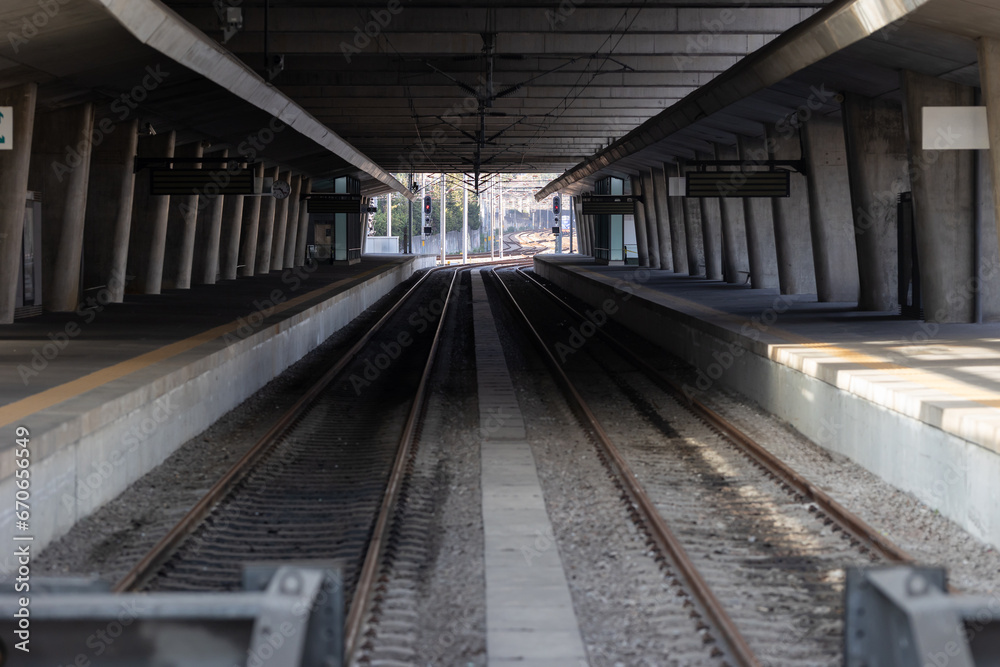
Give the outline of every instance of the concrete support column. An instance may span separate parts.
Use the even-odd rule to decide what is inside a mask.
[[[700,199],[683,197],[681,201],[686,239],[686,250],[689,276],[704,276],[705,262]]]
[[[859,272],[859,309],[880,311],[893,310],[898,306],[897,291],[897,237],[896,210],[898,193],[909,190],[908,167],[902,112],[899,106],[888,101],[874,100],[857,94],[846,93],[843,109],[849,178]]]
[[[706,197],[701,199],[701,212],[702,230],[704,247],[705,277],[710,280],[723,280],[723,245],[721,223],[721,211],[719,198]]]
[[[664,164],[662,189],[663,211],[663,219],[670,222],[668,227],[671,240],[671,249],[673,260],[674,271],[678,273],[690,274],[690,255],[688,251],[688,247],[683,198],[679,197],[669,197],[668,178],[681,176],[682,172],[680,164]]]
[[[658,228],[655,209],[655,196],[653,190],[652,172],[647,170],[642,172],[639,178],[644,201],[642,205],[646,227],[649,267],[653,269],[660,269],[662,265],[661,261]]]
[[[136,175],[129,241],[127,273],[135,279],[126,287],[126,292],[144,294],[159,294],[161,289],[170,200],[170,196],[155,196],[150,194],[148,170],[143,170]],[[138,143],[138,157],[174,157],[176,134],[172,131],[168,133],[140,137]]]
[[[744,284],[750,276],[750,268],[746,235],[746,227],[743,202],[741,198],[724,197],[719,199],[723,246],[723,272],[725,280],[731,284]],[[739,160],[739,154],[736,146],[725,146],[717,144],[715,154],[718,160]]]
[[[107,289],[112,302],[121,302],[124,296],[131,216],[135,183],[134,162],[138,141],[138,120],[134,119],[116,126],[105,119],[98,123],[102,139],[92,147],[84,232],[84,288],[103,286]]]
[[[263,196],[253,196],[244,198],[242,221],[242,229],[240,241],[241,247],[239,258],[239,263],[242,267],[239,271],[239,275],[247,277],[254,276],[258,243],[259,227]],[[254,174],[255,178],[263,178],[265,172],[263,163],[257,163]]]
[[[92,146],[91,136],[94,119],[93,104],[86,103],[38,115],[35,120],[28,188],[43,193],[42,220],[42,265],[43,305],[47,310],[59,312],[76,311],[80,298],[80,283],[84,228]]]
[[[700,199],[683,197],[679,199],[683,214],[683,223],[685,232],[688,273],[692,276],[705,276],[705,262],[701,213],[701,204]],[[679,163],[677,167],[679,176],[684,174],[684,163]]]
[[[239,253],[242,230],[242,220],[245,203],[248,197],[237,195],[228,195],[223,198],[223,205],[220,241],[220,280],[234,280],[237,276],[239,260]]]
[[[975,318],[975,293],[968,287],[976,275],[975,211],[973,207],[975,192],[975,155],[970,150],[947,150],[948,145],[942,145],[942,150],[923,150],[922,111],[925,106],[971,106],[975,101],[973,89],[935,77],[904,70],[901,75],[905,104],[915,231],[925,320],[935,322],[973,322]]]
[[[593,216],[589,215],[583,215],[582,219],[584,223],[584,235],[586,251],[586,255],[593,256],[594,254],[594,235],[595,229]]]
[[[202,194],[199,201],[196,228],[196,240],[191,279],[193,284],[216,284],[220,266],[220,249],[223,218],[226,199],[238,198],[219,194]],[[228,158],[228,149],[212,157]]]
[[[803,174],[794,170],[790,175],[790,196],[772,198],[772,209],[780,290],[782,294],[816,294],[816,285],[809,217],[809,203],[807,177]],[[766,128],[767,144],[772,152],[772,158],[778,160],[802,160],[798,131],[780,130],[771,125]]]
[[[704,273],[707,280],[723,280],[722,256],[723,252],[721,222],[721,212],[719,198],[707,197],[696,200],[700,205],[701,228],[703,243]],[[714,154],[698,154],[698,160],[714,160]]]
[[[277,200],[272,196],[267,195],[262,198],[257,238],[256,266],[255,270],[256,274],[266,274],[270,271],[271,261],[271,253],[273,245],[276,204]],[[265,171],[265,176],[278,181],[279,167],[274,167]]]
[[[574,212],[576,225],[577,241],[577,252],[582,255],[586,255],[586,238],[585,222],[581,212],[582,208],[581,197],[579,196],[573,198],[572,204],[574,208]]]
[[[296,175],[292,178],[291,185],[291,193],[289,198],[284,250],[283,267],[288,268],[295,266],[295,255],[299,226],[299,214],[300,198],[303,180],[302,175]]]
[[[291,195],[276,202],[273,237],[270,266],[270,270],[282,270],[284,266],[284,256],[289,207]],[[291,172],[286,171],[280,174],[279,179],[291,185]]]
[[[1000,238],[1000,39],[988,37],[980,37],[978,53],[982,100],[986,107],[989,139],[991,147],[985,156],[987,160],[982,160],[981,176],[989,176],[988,188],[991,193],[991,206],[980,206],[985,212],[992,212],[992,222],[984,214],[983,221],[984,232],[982,240],[985,256],[992,258],[997,251],[996,239]],[[983,263],[983,272],[996,281],[997,268]],[[992,241],[992,247],[984,248],[988,238]],[[994,228],[988,233],[985,229],[988,224]],[[984,312],[984,318],[991,319],[988,312]],[[980,150],[980,157],[985,154]],[[998,298],[991,294],[992,299]]]
[[[980,235],[978,272],[980,296],[980,318],[976,321],[991,322],[1000,320],[1000,246],[997,227],[994,223],[996,212],[994,204],[994,195],[991,164],[989,151],[975,151],[976,167],[976,205],[977,225]]]
[[[664,164],[664,168],[652,168],[652,177],[658,236],[660,243],[661,268],[680,273],[687,273],[687,256],[685,248],[685,243],[683,219],[680,203],[668,197],[668,178],[671,174],[670,167]]]
[[[751,287],[756,288],[779,288],[779,282],[771,202],[768,198],[743,198],[746,232],[751,279]],[[740,136],[738,142],[740,160],[751,165],[768,159],[764,140],[759,138],[751,138]]]
[[[37,91],[36,83],[28,83],[0,90],[0,106],[13,106],[13,131],[10,136],[4,135],[5,142],[14,147],[10,150],[0,150],[0,324],[12,323],[17,302],[18,278],[21,268],[22,246],[26,196],[28,181]]]
[[[857,302],[859,289],[857,256],[852,216],[849,207],[843,203],[851,200],[843,124],[842,120],[821,116],[813,116],[800,130],[808,175],[809,215],[817,295],[819,302]]]
[[[199,193],[193,193],[189,195],[175,195],[170,197],[166,242],[163,265],[162,289],[189,289],[192,283],[192,273],[199,213]],[[176,147],[174,157],[193,158],[202,158],[204,148],[201,142],[197,141]],[[183,168],[200,168],[200,163],[188,163],[176,165]]]
[[[298,223],[298,228],[295,247],[295,266],[302,266],[306,264],[306,250],[308,234],[309,215],[307,202],[303,201],[299,204]],[[312,182],[310,178],[303,178],[300,192],[300,196],[306,195],[311,193]]]
[[[645,216],[645,210],[641,203],[636,205],[635,209],[634,222],[639,266],[644,267],[650,267],[649,248],[647,234],[647,226]],[[643,192],[640,176],[633,176],[631,179],[631,186],[633,195],[642,196]]]

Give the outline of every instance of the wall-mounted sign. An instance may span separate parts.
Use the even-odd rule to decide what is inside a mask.
[[[357,194],[319,193],[313,193],[306,196],[308,213],[336,213],[361,214],[361,196]]]
[[[672,176],[668,178],[668,197],[686,196],[686,177],[674,177]]]
[[[253,170],[245,169],[238,170],[178,168],[173,169],[159,168],[149,168],[150,184],[150,195],[184,195],[197,194],[209,196],[220,195],[254,195],[255,182]]]
[[[12,106],[0,106],[0,150],[13,150],[13,127],[14,115]]]
[[[686,197],[788,197],[790,193],[790,172],[783,170],[747,172],[736,171],[726,172],[689,172],[686,177]]]
[[[964,106],[960,107],[922,107],[922,149],[927,150],[982,149],[990,149],[985,106]]]
[[[641,201],[641,198],[634,195],[584,195],[582,199],[582,214],[587,215],[633,215],[636,203]]]

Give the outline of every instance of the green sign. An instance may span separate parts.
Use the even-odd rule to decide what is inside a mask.
[[[13,150],[13,107],[9,106],[0,106],[0,150]]]

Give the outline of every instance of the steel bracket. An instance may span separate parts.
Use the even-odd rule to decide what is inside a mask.
[[[5,663],[26,667],[83,664],[106,667],[141,665],[216,667],[265,664],[269,667],[341,667],[343,661],[344,599],[340,564],[327,561],[289,564],[275,563],[247,565],[244,570],[244,592],[169,592],[116,594],[102,591],[90,581],[31,581],[31,591],[0,594],[0,647]],[[26,637],[28,651],[17,648]]]
[[[848,667],[923,667],[930,664],[939,667],[982,667],[1000,664],[1000,597],[947,595],[945,571],[941,568],[925,567],[890,566],[881,568],[848,569],[845,595],[844,664]]]

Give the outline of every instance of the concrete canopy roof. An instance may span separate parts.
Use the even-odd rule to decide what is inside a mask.
[[[272,83],[388,171],[476,172],[477,163],[483,172],[560,172],[634,128],[824,6],[825,0],[674,0],[652,3],[641,0],[521,0],[514,2],[435,0],[420,3],[407,0],[290,0],[270,3],[265,36],[264,0],[242,0],[244,28],[225,45],[240,59],[258,69],[263,67],[265,37],[271,54],[283,54],[285,68]],[[221,36],[218,12],[203,0],[167,0],[168,4],[206,34]]]
[[[144,126],[147,122],[158,132],[177,130],[179,143],[208,139],[213,145],[322,178],[349,173],[361,178],[370,193],[392,189],[410,195],[403,185],[231,55],[226,50],[155,0],[7,0],[0,7],[0,24],[6,28],[6,39],[0,41],[0,88],[30,81],[39,83],[38,110],[43,111],[86,101],[95,102],[97,126],[105,119],[116,121],[138,116]]]
[[[698,151],[711,152],[713,142],[732,146],[737,135],[762,136],[765,124],[779,122],[796,113],[840,114],[839,92],[854,92],[873,97],[901,98],[899,70],[908,69],[974,87],[980,85],[976,38],[983,35],[1000,36],[1000,10],[990,0],[844,0],[823,10],[671,108],[565,172],[535,195],[540,199],[557,191],[574,194],[590,191],[595,181],[607,175],[632,175],[649,166],[695,158]]]

